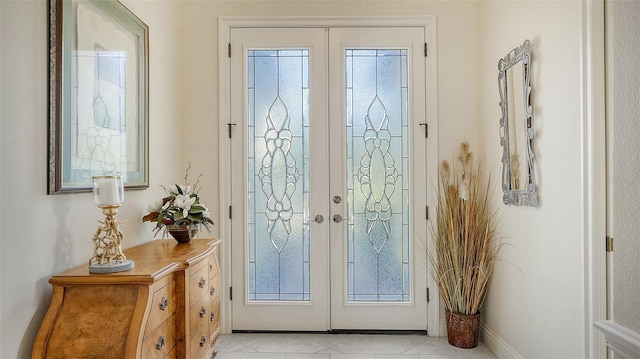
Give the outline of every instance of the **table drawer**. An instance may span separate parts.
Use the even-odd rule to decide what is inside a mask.
[[[210,317],[210,307],[209,300],[203,300],[190,307],[189,314],[189,327],[190,333],[195,333],[203,330],[204,329],[208,329]]]
[[[219,274],[220,270],[218,259],[218,248],[216,247],[211,255],[210,254],[209,261],[209,273],[211,279],[215,276]]]
[[[189,347],[191,358],[205,358],[205,356],[211,349],[211,344],[210,339],[208,335],[208,330],[205,329],[200,331],[194,332],[192,334],[189,341]]]
[[[175,281],[172,281],[154,292],[150,312],[145,331],[144,336],[145,337],[152,332],[162,323],[175,312],[176,307],[175,292]]]
[[[191,273],[189,280],[189,306],[191,306],[203,297],[207,293],[210,291],[209,283],[208,266],[208,262],[205,261],[205,265]]]
[[[216,275],[216,276],[211,279],[210,278],[209,289],[209,295],[212,299],[219,298],[220,295],[221,281],[220,275]]]
[[[214,348],[214,352],[217,352],[217,345],[219,341],[220,333],[219,323],[218,325],[217,323],[215,329],[211,332],[210,333],[210,343],[213,348]]]
[[[142,357],[146,359],[149,358],[163,358],[168,355],[173,350],[176,343],[175,333],[176,333],[174,314],[172,315],[146,338],[143,340],[142,349]],[[175,350],[174,355],[175,357]]]
[[[219,323],[219,298],[216,298],[211,301],[210,308],[209,319],[209,323],[210,331],[213,332],[213,328]]]

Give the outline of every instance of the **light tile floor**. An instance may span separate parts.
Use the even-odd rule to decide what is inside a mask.
[[[461,349],[449,345],[446,338],[436,338],[419,335],[376,335],[354,334],[265,334],[235,333],[227,335],[222,335],[218,347],[218,354],[216,359],[458,359],[493,359],[497,358],[480,342],[477,348],[469,349]]]

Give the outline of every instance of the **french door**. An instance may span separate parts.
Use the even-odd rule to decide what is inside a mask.
[[[276,330],[321,331],[337,329],[425,330],[427,321],[425,240],[427,223],[425,219],[427,180],[426,169],[425,107],[424,29],[419,27],[400,28],[237,28],[231,29],[231,117],[235,124],[231,141],[231,170],[233,218],[231,222],[233,309],[233,330]]]

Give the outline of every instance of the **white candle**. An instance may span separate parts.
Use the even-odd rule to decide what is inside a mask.
[[[119,177],[98,177],[94,179],[96,182],[96,186],[97,193],[95,193],[95,201],[98,206],[110,206],[119,205],[122,203],[123,197],[122,179]]]
[[[104,205],[113,205],[118,204],[117,199],[117,195],[114,180],[112,179],[101,179],[99,184],[100,202]]]

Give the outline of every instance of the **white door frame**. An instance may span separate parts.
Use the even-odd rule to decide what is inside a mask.
[[[426,122],[428,122],[431,135],[427,142],[427,172],[430,177],[438,173],[437,104],[437,49],[436,16],[413,16],[393,17],[219,17],[218,22],[219,86],[219,139],[220,207],[220,236],[222,240],[220,253],[222,278],[221,311],[222,320],[221,325],[222,333],[230,333],[232,328],[232,303],[228,289],[231,285],[231,223],[229,217],[230,192],[231,184],[230,178],[224,174],[229,173],[231,169],[228,130],[228,123],[235,123],[230,117],[230,59],[227,54],[231,28],[254,27],[384,27],[419,26],[425,28],[425,40],[429,45],[429,59],[424,67],[431,86],[427,86],[426,103]],[[428,287],[431,293],[428,311],[427,327],[429,336],[440,336],[440,299],[435,282],[428,276]],[[437,201],[436,189],[430,187],[427,194],[427,200],[433,207]],[[431,241],[426,242],[431,246]]]
[[[613,112],[613,77],[614,70],[611,59],[614,55],[612,48],[606,45],[613,41],[610,10],[613,1],[596,1],[585,5],[586,18],[587,24],[586,35],[592,48],[587,54],[591,56],[592,66],[587,70],[593,73],[594,80],[588,83],[588,89],[593,94],[589,100],[593,101],[592,107],[598,110],[593,113],[599,121],[606,110],[604,124],[597,122],[597,129],[602,131],[593,140],[593,152],[599,154],[594,164],[599,180],[602,171],[606,171],[605,189],[601,188],[602,184],[598,181],[595,194],[594,201],[598,201],[602,195],[606,198],[606,233],[601,235],[615,236],[613,209],[615,205],[612,191],[614,186],[614,171],[605,164],[613,163],[613,148],[615,139],[612,132]],[[601,250],[594,254],[593,270],[596,275],[593,288],[598,290],[595,303],[593,320],[595,328],[594,351],[592,357],[605,357],[605,350],[617,358],[640,358],[640,333],[634,331],[615,322],[614,317],[615,310],[613,301],[615,294],[612,287],[614,278],[613,265],[615,258],[615,252],[606,253],[606,260],[602,258],[604,236],[594,240],[595,248]],[[602,272],[606,272],[606,280],[601,278]],[[606,152],[606,159],[601,159],[601,154]],[[595,223],[600,224],[600,220],[598,216]],[[606,131],[606,139],[601,138]],[[600,292],[607,291],[606,296]],[[605,190],[605,195],[599,192]]]
[[[582,0],[582,7],[582,85],[583,161],[583,204],[583,228],[585,271],[584,275],[585,301],[585,353],[587,358],[606,358],[606,345],[603,334],[595,329],[595,324],[606,319],[606,259],[605,255],[606,221],[606,173],[605,74],[604,1]]]

